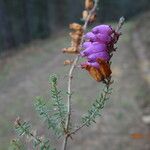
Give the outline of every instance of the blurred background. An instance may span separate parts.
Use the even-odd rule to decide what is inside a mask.
[[[79,18],[81,18],[81,14],[83,9],[84,4],[83,0],[78,0],[74,1],[70,0],[43,0],[45,1],[39,0],[12,0],[14,1],[6,0],[0,0],[0,30],[1,28],[0,37],[0,48],[2,53],[6,49],[11,48],[19,45],[23,43],[28,43],[34,39],[45,38],[53,34],[57,31],[58,33],[62,29],[68,26],[68,23],[72,22],[77,21],[79,22]],[[100,4],[97,17],[97,20],[101,22],[108,21],[112,21],[116,20],[121,16],[125,16],[129,20],[135,16],[150,8],[149,0],[139,0],[138,2],[135,0],[130,1],[130,0],[108,0],[104,1],[101,1]]]
[[[45,128],[34,110],[33,105],[35,97],[41,95],[48,97],[49,91],[48,76],[52,73],[57,73],[60,78],[60,87],[66,88],[66,74],[69,68],[63,66],[63,61],[72,57],[72,56],[61,54],[61,49],[70,45],[68,24],[74,22],[83,23],[81,19],[84,8],[84,0],[0,0],[0,115],[0,150],[8,149],[10,139],[16,136],[13,129],[13,122],[18,115],[27,120],[32,120],[33,128],[37,128],[40,135],[44,134]],[[111,101],[107,103],[100,119],[91,128],[83,130],[73,139],[71,150],[106,150],[150,150],[150,61],[149,63],[150,55],[149,49],[150,43],[150,0],[100,0],[97,12],[97,22],[94,24],[107,23],[114,26],[121,16],[126,17],[126,22],[123,28],[123,34],[120,39],[117,51],[113,59],[112,69],[115,82],[113,86],[114,90]],[[85,112],[96,96],[100,85],[94,81],[83,71],[77,69],[74,86],[74,91],[77,92],[73,102],[75,118],[79,119],[80,115]],[[59,145],[58,139],[53,139],[51,143]],[[133,134],[141,134],[141,138],[132,137]],[[51,133],[47,136],[53,136]],[[80,83],[84,80],[87,82]]]

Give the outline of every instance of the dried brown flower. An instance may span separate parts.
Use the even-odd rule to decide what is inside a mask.
[[[75,54],[79,53],[77,47],[67,47],[69,48],[64,48],[62,51],[65,53]]]
[[[89,13],[89,11],[85,10],[84,10],[82,14],[82,16],[83,20],[87,20]],[[96,19],[96,13],[94,13],[90,16],[89,21],[90,23],[94,22]]]
[[[65,60],[64,63],[64,65],[69,65],[73,63],[73,60]]]
[[[69,26],[70,29],[75,30],[81,30],[82,31],[83,30],[82,25],[81,25],[77,23],[71,23]]]
[[[104,79],[109,77],[111,74],[112,73],[110,67],[109,62],[108,64],[105,60],[99,59],[97,59],[97,61],[100,65],[100,68],[99,69],[104,78]]]
[[[90,10],[93,8],[94,4],[93,0],[85,0],[85,9]]]
[[[69,33],[70,36],[72,40],[71,41],[71,47],[67,48],[65,48],[62,50],[65,54],[66,53],[76,54],[80,52],[78,51],[81,40],[83,34],[83,30],[82,25],[81,25],[77,23],[73,23],[69,25],[69,28],[75,31]]]
[[[87,18],[89,14],[90,13],[86,10],[85,9],[82,13],[82,16],[83,20],[87,20]]]
[[[70,34],[70,38],[71,37],[73,41],[77,42],[81,40],[81,35],[80,35],[75,32],[71,32]]]
[[[110,77],[111,73],[112,73],[110,67],[109,63],[108,63],[105,61],[101,59],[98,59],[97,61],[100,65],[100,67],[98,68],[96,68],[87,64],[82,65],[82,68],[87,70],[92,77],[97,81],[99,82],[102,81],[107,78]]]

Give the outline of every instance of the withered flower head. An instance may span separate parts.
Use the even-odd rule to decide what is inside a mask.
[[[72,32],[71,31],[70,36],[72,39],[72,40],[77,42],[81,40],[81,35],[76,32]]]
[[[69,34],[72,40],[71,43],[71,47],[67,48],[64,48],[62,51],[65,53],[75,54],[79,53],[79,47],[83,33],[83,30],[82,25],[81,25],[77,23],[73,23],[69,25],[69,28],[75,31],[72,32],[70,33]]]
[[[85,0],[85,9],[90,10],[93,8],[94,4],[93,0]]]
[[[100,59],[98,59],[96,63],[89,63],[91,62],[83,63],[81,65],[82,69],[86,69],[89,73],[95,80],[99,82],[102,81],[110,76],[112,72],[111,71],[109,63],[104,60]]]
[[[70,29],[75,30],[81,30],[82,31],[83,30],[82,25],[81,25],[77,23],[71,23],[69,26]]]
[[[68,59],[64,61],[64,65],[69,65],[73,63],[73,60],[70,60]]]
[[[90,13],[86,10],[85,9],[82,13],[82,16],[83,20],[87,20],[87,18],[89,14]]]
[[[75,54],[79,53],[77,48],[75,47],[70,47],[62,49],[62,52],[65,53]]]

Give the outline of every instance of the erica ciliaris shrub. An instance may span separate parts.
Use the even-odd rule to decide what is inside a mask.
[[[62,150],[67,150],[68,139],[72,139],[72,136],[84,127],[89,126],[101,115],[101,111],[104,107],[106,100],[108,100],[112,90],[110,86],[113,82],[111,78],[111,58],[116,50],[115,46],[121,34],[120,31],[124,21],[124,17],[120,18],[119,22],[115,30],[109,25],[99,25],[95,27],[89,32],[85,34],[88,24],[93,23],[96,19],[96,11],[98,3],[98,0],[85,0],[85,9],[83,12],[83,20],[84,24],[82,25],[75,23],[70,24],[69,26],[72,31],[70,34],[71,40],[71,46],[63,49],[63,53],[74,54],[75,56],[74,60],[65,60],[64,63],[66,65],[70,65],[70,69],[68,75],[68,85],[66,97],[67,97],[67,103],[64,102],[61,96],[61,90],[57,89],[57,84],[59,84],[57,80],[57,76],[55,75],[50,76],[49,80],[51,85],[50,93],[51,95],[51,104],[50,106],[46,103],[42,97],[36,98],[35,108],[40,116],[44,119],[48,126],[48,129],[52,130],[58,138],[63,138]],[[93,103],[86,114],[83,117],[82,115],[80,123],[76,128],[72,123],[72,113],[71,109],[72,97],[72,82],[74,75],[74,71],[76,67],[79,69],[84,69],[88,71],[89,75],[93,78],[94,82],[101,82],[98,84],[104,84],[104,88],[99,97]],[[33,145],[33,149],[48,150],[55,150],[51,146],[49,138],[38,136],[32,132],[31,126],[29,122],[24,121],[19,118],[17,118],[15,122],[15,129],[20,137],[25,136],[30,137]],[[20,146],[20,142],[17,138],[17,140],[12,140],[11,145],[11,149],[23,149],[23,146]],[[78,62],[81,57],[85,57],[85,61],[80,64]]]

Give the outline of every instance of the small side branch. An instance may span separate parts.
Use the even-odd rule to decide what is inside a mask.
[[[97,101],[99,105],[98,108],[94,102],[93,106],[95,107],[94,110],[91,111],[92,113],[88,115],[88,117],[84,123],[80,126],[70,133],[70,137],[72,134],[75,134],[81,129],[85,126],[89,126],[91,123],[91,122],[95,121],[95,118],[100,115],[99,113],[101,109],[103,109],[105,102],[109,97],[110,93],[110,85],[112,84],[111,77],[106,81],[105,82],[104,94],[102,94],[100,98],[100,102],[99,103],[97,99]]]

